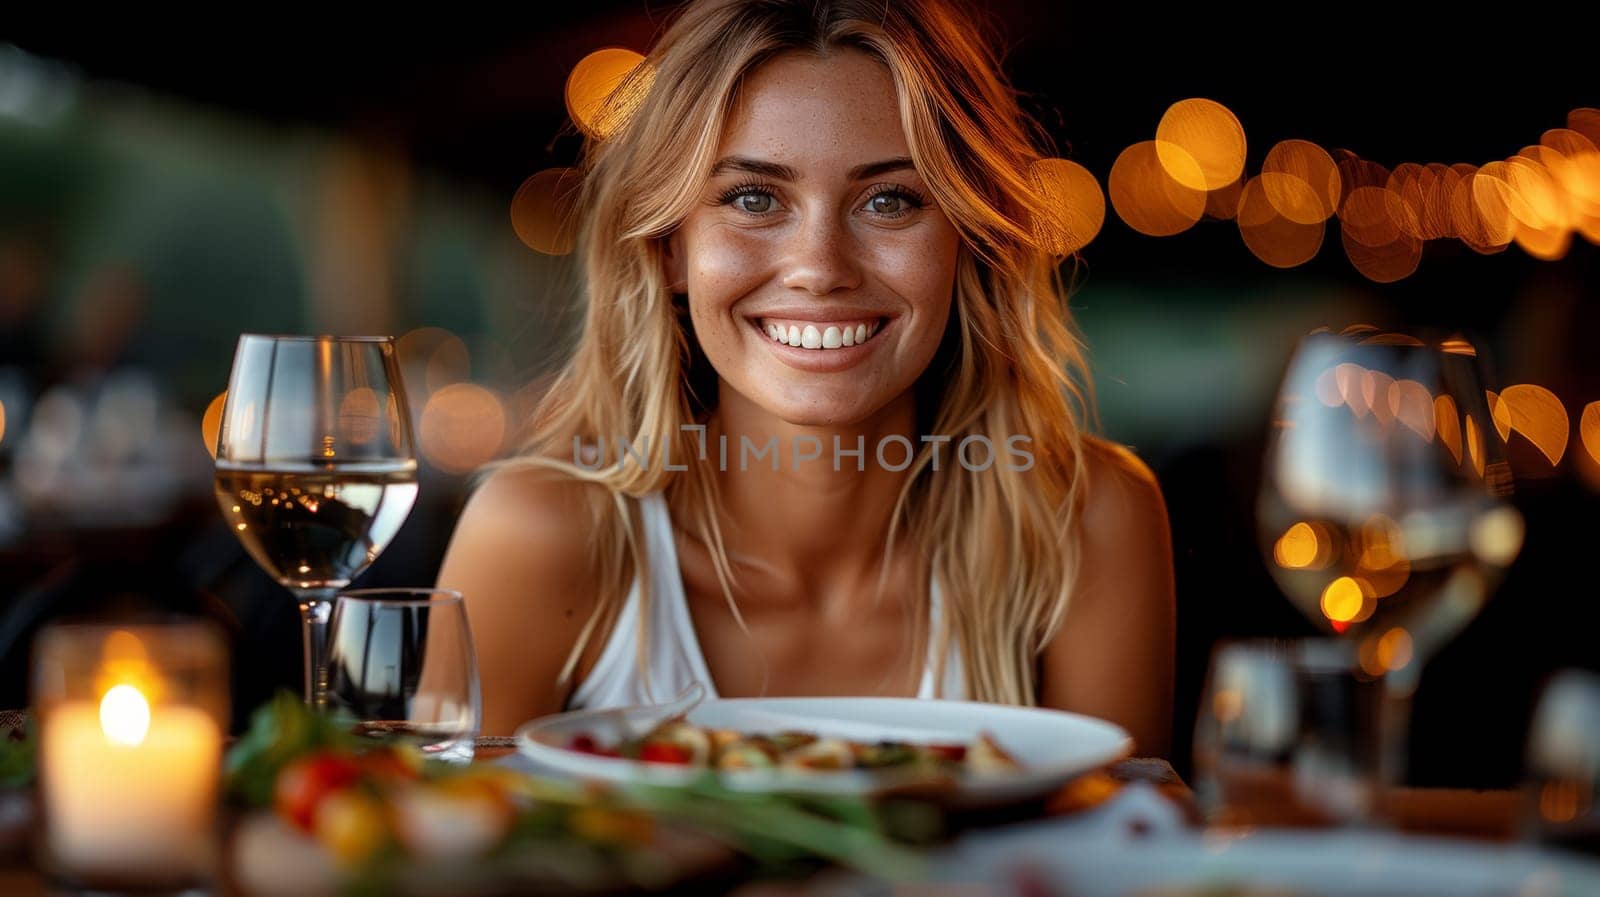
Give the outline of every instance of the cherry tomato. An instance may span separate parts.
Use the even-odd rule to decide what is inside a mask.
[[[337,859],[348,864],[359,863],[380,847],[389,837],[388,823],[382,806],[378,801],[356,789],[350,789],[329,794],[316,808],[314,816],[314,831],[317,838]]]
[[[356,759],[349,755],[333,753],[319,753],[298,759],[279,772],[274,788],[274,805],[279,815],[303,831],[313,832],[317,806],[326,796],[349,786],[360,778],[362,770]]]
[[[641,746],[639,756],[640,761],[681,765],[690,763],[692,757],[689,749],[679,745],[665,742],[647,742]]]
[[[616,757],[620,754],[614,749],[602,746],[591,736],[585,733],[574,736],[567,748],[577,752],[599,756]]]

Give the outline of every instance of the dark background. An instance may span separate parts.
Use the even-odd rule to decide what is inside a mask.
[[[1230,222],[1207,221],[1180,235],[1158,239],[1135,234],[1109,210],[1101,235],[1086,249],[1076,307],[1089,344],[1107,435],[1132,445],[1160,476],[1172,521],[1180,611],[1175,763],[1187,773],[1189,739],[1208,654],[1220,637],[1311,633],[1311,628],[1277,592],[1263,565],[1252,516],[1271,393],[1296,336],[1319,324],[1434,325],[1469,332],[1488,352],[1500,383],[1539,383],[1563,398],[1575,431],[1583,405],[1600,399],[1594,287],[1600,250],[1579,238],[1561,261],[1536,261],[1516,247],[1486,258],[1445,240],[1428,243],[1418,272],[1394,285],[1366,282],[1341,254],[1335,226],[1315,259],[1287,272],[1255,260]],[[1252,173],[1273,143],[1296,137],[1386,164],[1502,160],[1564,122],[1569,109],[1600,105],[1597,32],[1571,14],[1500,8],[1492,20],[1424,4],[1238,5],[1049,4],[1019,1],[989,4],[1007,33],[1007,70],[1066,155],[1104,181],[1118,152],[1152,136],[1163,110],[1181,98],[1210,97],[1232,108],[1248,131]],[[98,97],[78,121],[85,130],[129,96],[162,98],[201,122],[241,123],[263,135],[312,132],[377,147],[482,208],[481,219],[510,239],[506,208],[518,185],[537,170],[571,161],[578,145],[561,100],[565,73],[590,50],[614,44],[644,51],[671,9],[658,4],[593,2],[544,10],[337,24],[290,15],[226,29],[7,22],[0,40],[65,71],[76,84],[133,86]],[[1418,784],[1508,786],[1520,777],[1523,734],[1541,683],[1555,668],[1597,665],[1593,556],[1600,506],[1576,434],[1565,460],[1554,469],[1516,435],[1509,447],[1529,534],[1521,558],[1483,615],[1427,667],[1413,717],[1412,778]],[[24,519],[0,568],[0,707],[25,703],[26,644],[40,622],[70,613],[158,603],[214,615],[234,634],[237,716],[298,674],[298,623],[291,603],[243,556],[201,488],[153,523],[88,526]],[[247,299],[275,289],[272,270],[211,274],[200,265],[193,277],[246,296],[203,298],[209,330],[177,327],[185,313],[159,301],[128,343],[126,357],[157,373],[177,405],[196,417],[223,383],[234,336],[269,319],[288,329],[320,321],[315,292],[291,283],[298,307],[263,311]],[[0,143],[24,161],[0,176],[0,236],[47,247],[41,295],[64,301],[82,213],[109,179],[97,166],[72,164],[70,139],[45,152],[22,140]],[[430,468],[413,519],[360,585],[430,583],[469,481]],[[493,330],[491,310],[452,325],[450,303],[408,283],[392,327],[446,325],[468,336]],[[75,325],[58,317],[52,328],[11,332],[3,349],[33,368],[38,386],[69,376],[44,344]],[[550,357],[521,355],[513,338],[509,360],[484,376],[512,378],[550,367]],[[526,307],[527,329],[514,333],[546,346],[552,312]]]

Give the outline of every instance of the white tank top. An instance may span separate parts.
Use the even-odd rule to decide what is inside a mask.
[[[704,684],[709,699],[718,697],[696,637],[681,577],[669,510],[661,492],[653,492],[639,499],[651,580],[657,585],[655,599],[649,603],[647,670],[640,672],[638,650],[640,607],[640,583],[635,579],[596,663],[571,696],[567,709],[603,708],[666,702],[695,681]],[[916,697],[964,700],[965,692],[959,652],[950,649],[945,660],[942,688],[936,687],[934,656],[931,647]],[[929,632],[937,632],[942,597],[936,578],[930,575]]]

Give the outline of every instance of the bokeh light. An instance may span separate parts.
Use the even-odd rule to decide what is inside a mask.
[[[1432,441],[1437,427],[1433,398],[1427,387],[1418,381],[1408,379],[1395,381],[1390,388],[1390,403],[1394,410],[1395,418],[1403,425],[1425,440]]]
[[[426,395],[451,384],[470,379],[471,367],[470,353],[462,339],[444,328],[434,327],[421,327],[406,333],[397,341],[396,350],[408,388],[415,394]]]
[[[1452,168],[1460,175],[1452,190],[1450,201],[1450,211],[1454,235],[1464,244],[1479,254],[1490,255],[1503,251],[1509,244],[1509,239],[1497,243],[1498,232],[1491,232],[1491,225],[1485,219],[1476,197],[1474,186],[1479,170],[1476,166],[1460,163]]]
[[[1549,460],[1552,466],[1558,465],[1565,452],[1570,437],[1570,421],[1564,405],[1554,393],[1544,387],[1532,384],[1520,384],[1508,387],[1500,393],[1497,413],[1503,415],[1509,424],[1509,429],[1523,435]]]
[[[1163,115],[1157,129],[1157,146],[1160,162],[1171,178],[1188,187],[1202,192],[1224,187],[1241,177],[1245,163],[1247,146],[1245,132],[1237,117],[1223,105],[1210,99],[1194,98],[1175,102]]]
[[[1424,186],[1422,182],[1428,176],[1423,166],[1413,163],[1401,163],[1391,173],[1385,190],[1391,195],[1387,207],[1402,232],[1419,240],[1426,240],[1422,220]]]
[[[1404,668],[1410,663],[1414,656],[1413,640],[1407,630],[1402,627],[1396,627],[1385,632],[1378,642],[1377,651],[1379,663],[1386,671],[1396,671]]]
[[[1600,148],[1600,108],[1584,107],[1572,110],[1568,113],[1566,127],[1585,136],[1596,146]]]
[[[1521,512],[1510,506],[1503,505],[1491,509],[1477,516],[1469,530],[1469,544],[1475,555],[1485,562],[1499,566],[1508,566],[1520,552],[1525,538],[1526,524]]]
[[[1181,149],[1169,148],[1163,152],[1172,167],[1184,172],[1184,180],[1174,179],[1158,154],[1157,141],[1143,141],[1124,150],[1114,163],[1109,177],[1108,190],[1113,207],[1125,223],[1136,231],[1151,236],[1169,236],[1191,228],[1201,217],[1207,204],[1204,189],[1187,186],[1185,181],[1203,180],[1198,164]]]
[[[467,473],[494,459],[501,452],[506,436],[506,413],[499,396],[487,388],[471,383],[458,383],[444,387],[430,396],[421,414],[419,444],[426,460],[441,470],[452,473]]]
[[[1268,153],[1262,165],[1261,176],[1268,201],[1280,215],[1299,224],[1320,224],[1334,215],[1338,208],[1343,194],[1340,173],[1331,155],[1320,146],[1305,140],[1291,139],[1276,144]]]
[[[1456,465],[1460,465],[1462,458],[1462,444],[1459,413],[1453,398],[1448,395],[1439,395],[1434,401],[1437,434],[1441,443],[1451,454]]]
[[[1483,431],[1472,414],[1466,414],[1465,419],[1465,441],[1467,449],[1473,468],[1479,477],[1483,477],[1486,461]]]
[[[1344,362],[1334,368],[1335,381],[1339,395],[1344,404],[1348,405],[1358,419],[1365,417],[1369,411],[1365,402],[1361,386],[1362,377],[1366,373],[1365,369],[1354,363]]]
[[[1268,188],[1261,176],[1246,182],[1240,201],[1237,221],[1244,243],[1256,257],[1270,265],[1281,268],[1295,267],[1314,257],[1322,245],[1325,229],[1321,223],[1301,223],[1279,214],[1268,197]],[[1280,184],[1294,183],[1294,179],[1286,175],[1275,175]],[[1310,189],[1301,182],[1301,188],[1308,194]]]
[[[1486,399],[1490,413],[1490,417],[1498,434],[1503,442],[1509,440],[1512,428],[1509,406],[1502,404],[1498,393],[1492,390],[1485,390]]]
[[[1399,396],[1395,389],[1396,381],[1388,375],[1380,371],[1371,370],[1363,376],[1362,387],[1363,398],[1372,410],[1380,425],[1387,427],[1394,423],[1399,407],[1398,402]]]
[[[1565,255],[1570,245],[1571,234],[1564,196],[1558,191],[1553,179],[1540,161],[1520,154],[1507,160],[1507,181],[1511,188],[1509,209],[1517,222],[1513,240],[1528,254],[1543,260],[1557,260]]]
[[[1359,622],[1369,616],[1374,608],[1374,603],[1365,585],[1355,577],[1342,576],[1333,580],[1323,591],[1320,602],[1320,608],[1325,617],[1335,625]]]
[[[1049,215],[1035,228],[1035,237],[1048,252],[1063,256],[1079,251],[1090,243],[1100,231],[1105,217],[1105,197],[1096,178],[1081,164],[1061,158],[1047,158],[1036,161],[1032,167],[1032,175],[1049,207]]]
[[[625,79],[645,60],[642,55],[630,49],[613,47],[597,50],[584,57],[570,73],[565,86],[565,99],[568,111],[574,122],[587,134],[598,139],[609,137],[624,124],[642,101],[653,79],[653,72],[646,68],[639,77],[624,85]]]
[[[216,455],[223,409],[227,394],[226,389],[213,398],[205,410],[202,417],[202,436],[209,454],[215,459]]]
[[[1422,241],[1407,234],[1399,233],[1393,242],[1379,246],[1368,246],[1349,239],[1348,232],[1341,228],[1341,242],[1347,258],[1355,269],[1370,280],[1380,283],[1392,283],[1409,276],[1419,268],[1422,255]]]
[[[1424,175],[1421,182],[1422,190],[1422,201],[1421,228],[1424,239],[1444,239],[1458,236],[1453,213],[1453,202],[1456,189],[1463,177],[1463,172],[1455,167],[1437,163],[1431,163],[1424,167]]]
[[[1600,401],[1588,403],[1583,410],[1580,419],[1580,438],[1589,455],[1596,463],[1600,465]]]
[[[1355,188],[1345,198],[1340,215],[1341,227],[1346,237],[1368,247],[1382,247],[1394,242],[1401,234],[1395,214],[1391,212],[1390,204],[1399,202],[1383,187],[1364,186]]]
[[[1274,558],[1280,566],[1290,569],[1310,569],[1325,566],[1331,553],[1332,541],[1318,524],[1299,522],[1290,527],[1274,546]]]
[[[1330,154],[1335,160],[1341,183],[1341,207],[1344,200],[1352,191],[1361,187],[1370,187],[1385,188],[1388,182],[1390,173],[1386,167],[1374,161],[1363,159],[1349,150],[1339,149]]]
[[[1492,246],[1506,246],[1515,238],[1518,219],[1512,212],[1512,206],[1518,199],[1511,184],[1508,164],[1501,161],[1494,161],[1481,166],[1472,181],[1472,195],[1485,244]],[[1477,248],[1476,244],[1469,241],[1468,245]]]
[[[543,170],[528,178],[518,189],[511,204],[511,216],[513,228],[519,239],[530,248],[545,254],[559,256],[569,254],[575,246],[577,229],[576,200],[581,181],[576,169],[563,167]]]
[[[1358,580],[1367,587],[1365,593],[1368,597],[1383,598],[1397,593],[1408,580],[1411,570],[1400,528],[1392,519],[1382,515],[1374,515],[1352,535],[1352,549],[1361,575]]]

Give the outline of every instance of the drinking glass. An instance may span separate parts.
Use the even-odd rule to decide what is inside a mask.
[[[1437,340],[1360,326],[1341,333],[1317,332],[1301,341],[1282,384],[1258,507],[1259,536],[1272,576],[1295,605],[1338,641],[1352,676],[1382,682],[1385,699],[1376,706],[1380,788],[1401,783],[1410,700],[1423,662],[1471,621],[1522,546],[1523,518],[1508,502],[1512,482],[1475,347],[1459,337]]]
[[[470,762],[479,728],[481,701],[472,641],[460,592],[434,589],[368,589],[340,593],[330,626],[327,699],[330,710],[344,711],[356,719],[361,734],[402,739],[420,748],[426,756],[453,762]]]
[[[1534,714],[1527,747],[1528,805],[1524,820],[1525,833],[1534,840],[1594,855],[1600,855],[1600,677],[1590,671],[1571,669],[1559,671],[1545,687]]]
[[[306,703],[318,707],[323,683],[320,670],[332,598],[384,551],[406,518],[417,496],[417,472],[409,410],[391,337],[274,336],[244,334],[237,344],[219,429],[214,490],[224,517],[255,561],[296,596],[303,620]]]
[[[1194,740],[1197,797],[1209,824],[1224,826],[1324,826],[1363,823],[1371,818],[1377,777],[1376,740],[1367,729],[1375,719],[1369,708],[1380,698],[1380,684],[1355,677],[1345,663],[1341,646],[1327,639],[1279,640],[1253,639],[1223,642],[1213,652]]]

